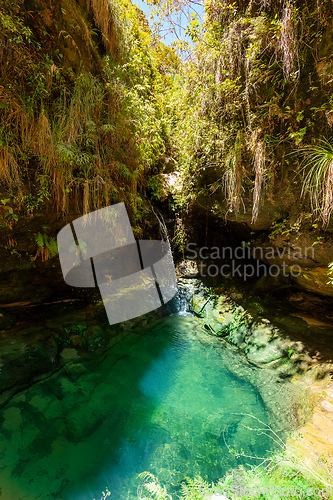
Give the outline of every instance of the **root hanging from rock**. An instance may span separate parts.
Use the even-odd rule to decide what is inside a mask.
[[[256,145],[254,149],[254,161],[255,181],[255,185],[253,194],[252,224],[256,221],[258,217],[263,185],[265,176],[265,149],[264,144],[261,139]]]

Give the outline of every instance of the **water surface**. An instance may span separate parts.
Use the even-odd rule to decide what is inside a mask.
[[[97,500],[106,485],[112,493],[111,500],[135,500],[138,483],[137,473],[149,471],[158,476],[161,483],[176,493],[184,478],[198,475],[210,481],[220,479],[231,467],[252,462],[246,457],[237,458],[229,449],[243,450],[246,455],[265,456],[272,445],[267,439],[246,428],[254,425],[253,419],[242,415],[250,413],[267,423],[268,416],[260,396],[254,386],[231,373],[224,364],[229,355],[223,342],[210,336],[203,330],[197,319],[190,316],[174,315],[144,330],[131,331],[127,336],[101,357],[70,363],[57,374],[16,395],[0,412],[0,498],[7,500],[29,500],[44,499],[69,500]]]

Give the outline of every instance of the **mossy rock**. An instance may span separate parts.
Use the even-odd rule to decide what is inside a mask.
[[[210,299],[206,297],[199,295],[195,295],[197,296],[193,296],[192,302],[191,307],[192,305],[192,310],[197,316],[202,317],[202,318],[206,316],[206,306],[207,306]]]
[[[2,310],[0,310],[0,330],[6,330],[11,328],[14,324],[16,320],[15,321],[15,316],[12,315]]]
[[[333,286],[330,282],[330,277],[328,268],[317,267],[312,269],[307,269],[302,272],[300,276],[292,278],[293,280],[298,286],[307,291],[321,295],[333,297]]]
[[[83,333],[84,342],[89,350],[94,350],[99,347],[105,346],[107,342],[106,336],[106,332],[101,326],[97,325],[90,325]]]
[[[58,346],[52,338],[45,340],[38,340],[32,344],[28,345],[21,341],[13,344],[6,352],[1,353],[0,392],[19,385],[20,386],[29,385],[35,376],[52,370],[57,365]]]
[[[232,313],[226,313],[223,315],[217,312],[218,311],[213,311],[208,317],[205,322],[205,327],[213,333],[218,336],[225,336],[229,335],[231,331],[235,328],[234,317]]]
[[[285,355],[276,343],[273,342],[266,345],[259,346],[255,344],[248,345],[247,356],[248,360],[254,364],[259,365],[264,364],[268,364],[278,360],[284,357]]]

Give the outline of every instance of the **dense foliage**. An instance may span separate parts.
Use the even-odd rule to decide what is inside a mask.
[[[182,173],[187,197],[223,217],[227,214],[253,213],[248,222],[256,223],[264,199],[272,205],[283,204],[283,200],[276,198],[276,193],[286,192],[300,211],[303,197],[308,204],[310,194],[314,216],[327,224],[332,210],[330,174],[318,167],[319,183],[302,168],[303,157],[308,155],[312,144],[316,147],[319,140],[330,137],[333,123],[333,70],[331,50],[331,37],[332,3],[325,1],[248,1],[214,0],[206,3],[206,19],[192,59],[186,66],[185,92],[179,96],[179,122],[172,140],[179,150],[179,167]]]
[[[192,56],[181,65],[174,49],[166,47],[151,33],[144,15],[127,0],[91,0],[84,9],[68,0],[45,7],[42,3],[33,11],[25,10],[21,1],[6,2],[0,11],[2,44],[1,59],[0,181],[5,191],[6,207],[17,204],[31,213],[46,202],[55,204],[59,213],[83,213],[123,199],[131,209],[133,218],[139,220],[143,194],[147,186],[151,195],[162,198],[160,179],[153,175],[163,171],[163,156],[171,156],[179,177],[173,207],[180,216],[194,202],[218,216],[252,213],[250,219],[255,224],[264,200],[274,206],[276,193],[287,188],[299,201],[309,193],[315,217],[328,224],[332,208],[331,172],[315,166],[310,177],[301,160],[309,156],[310,145],[330,136],[333,119],[333,84],[331,55],[329,51],[332,2],[311,0],[251,1],[212,0],[205,5],[206,17],[201,28],[196,17],[191,17],[185,32],[193,41]],[[179,11],[192,2],[161,2],[153,3],[163,17]],[[15,222],[9,213],[6,221]],[[300,156],[291,155],[299,148]]]
[[[11,210],[6,222],[15,223],[12,214],[19,209],[31,214],[47,202],[60,213],[85,213],[114,202],[125,201],[134,223],[140,221],[140,211],[147,173],[165,150],[166,128],[161,108],[161,96],[167,80],[167,65],[177,60],[172,50],[158,44],[150,51],[151,35],[143,16],[129,1],[113,2],[106,0],[94,0],[84,9],[69,1],[62,2],[61,6],[54,2],[47,8],[41,1],[34,12],[24,10],[22,2],[6,2],[0,10],[1,53],[0,70],[1,77],[0,160],[0,184],[3,190],[4,214]]]

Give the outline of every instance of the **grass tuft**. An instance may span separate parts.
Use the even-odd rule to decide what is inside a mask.
[[[300,149],[297,153],[303,156],[303,172],[305,172],[305,176],[302,187],[302,196],[309,195],[312,207],[322,221],[324,226],[328,224],[332,215],[333,209],[333,144],[325,138],[315,145],[308,145]]]

